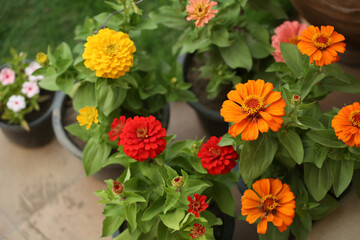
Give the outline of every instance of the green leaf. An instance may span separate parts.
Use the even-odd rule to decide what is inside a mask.
[[[266,68],[265,72],[289,72],[290,70],[289,68],[285,63],[281,62],[274,62],[276,63],[272,63],[268,68]]]
[[[227,186],[223,183],[217,181],[213,181],[213,183],[214,199],[221,211],[225,213],[230,216],[234,216],[235,208],[235,204],[231,191],[228,186]]]
[[[185,214],[185,211],[181,209],[176,209],[176,210],[169,212],[168,211],[166,215],[159,215],[164,225],[171,229],[178,230],[180,229],[180,225],[179,227],[180,221],[184,218]]]
[[[227,47],[231,45],[231,43],[229,40],[229,34],[228,30],[224,27],[215,27],[212,29],[211,36],[211,42],[219,47]]]
[[[210,184],[201,180],[189,179],[187,183],[184,187],[183,190],[183,194],[185,194],[187,196],[197,193],[200,194],[207,188],[211,186]]]
[[[285,19],[287,18],[287,14],[286,13],[279,2],[270,0],[253,0],[248,2],[255,10],[269,12],[276,18],[279,19]]]
[[[111,150],[111,146],[110,146],[105,143],[99,143],[92,138],[87,142],[87,143],[84,149],[83,156],[83,165],[87,176],[90,176],[94,174],[100,170],[105,162],[109,155]]]
[[[157,234],[157,239],[160,240],[166,240],[170,239],[169,234],[168,228],[161,222],[159,222]]]
[[[112,85],[109,84],[108,80],[102,79],[98,79],[96,83],[96,100],[100,109],[101,109],[104,114],[104,115],[108,116],[112,111],[116,109],[122,104],[126,97],[127,89],[122,88],[120,87],[116,87]]]
[[[134,232],[130,233],[129,228],[126,229],[122,232],[115,238],[112,240],[130,240],[128,239],[134,240],[138,240],[140,235],[142,234],[140,233],[142,233],[140,229],[136,229]]]
[[[301,221],[299,216],[296,214],[293,220],[293,222],[291,226],[291,233],[295,236],[296,240],[307,240],[309,232],[310,231],[306,229]],[[311,219],[310,220],[311,222]]]
[[[76,111],[80,111],[78,110],[87,106],[96,106],[95,89],[95,84],[87,82],[86,82],[80,86],[75,93],[73,99],[73,106]]]
[[[135,193],[131,192],[127,192],[125,188],[125,192],[122,194],[123,202],[123,203],[130,204],[144,202],[146,202],[146,200],[141,196]]]
[[[349,185],[352,179],[353,174],[354,170],[354,161],[349,161],[343,160],[341,161],[330,161],[329,165],[332,171],[332,173],[334,177],[333,189],[336,197],[339,197]]]
[[[302,142],[300,137],[295,131],[291,130],[281,130],[278,135],[279,142],[286,148],[293,159],[299,164],[303,163],[304,155],[304,150]]]
[[[245,142],[241,153],[239,167],[240,173],[243,179],[246,184],[250,184],[252,180],[260,176],[265,172],[272,162],[274,158],[276,152],[278,148],[278,143],[268,135],[261,135],[257,140],[253,141],[249,141]]]
[[[69,94],[72,89],[74,85],[74,79],[72,75],[64,73],[64,74],[61,75],[57,77],[56,82],[57,86],[59,86],[60,90],[67,94]]]
[[[155,217],[160,213],[163,212],[164,200],[163,198],[158,198],[156,201],[152,202],[149,203],[149,207],[145,209],[141,218],[141,221],[146,221],[150,220]]]
[[[317,168],[314,164],[309,163],[305,163],[304,166],[304,180],[309,192],[316,201],[319,201],[324,198],[324,197],[330,188],[333,183],[334,178],[333,177],[332,173],[326,161],[325,161],[321,169]]]
[[[293,72],[297,77],[300,77],[304,76],[304,67],[309,65],[309,61],[307,57],[302,55],[296,45],[289,43],[285,43],[281,42],[280,45],[281,53],[287,65]]]
[[[252,66],[252,59],[249,48],[248,47],[245,42],[242,38],[238,38],[229,46],[224,48],[220,48],[220,53],[226,64],[230,67],[234,69],[239,67],[244,68],[250,71],[250,70]]]
[[[268,223],[266,234],[258,234],[259,240],[287,240],[289,239],[290,231],[290,227],[287,228],[287,230],[281,233],[278,229],[278,228],[274,226],[272,222]]]
[[[64,128],[71,134],[75,136],[84,141],[87,141],[91,136],[90,134],[85,128],[80,126],[79,123],[76,123],[69,125]]]
[[[121,225],[124,222],[124,218],[121,216],[107,216],[104,220],[103,222],[102,237],[104,237],[112,235]]]
[[[320,205],[317,206],[308,210],[313,220],[320,220],[327,216],[337,208],[339,204],[337,200],[332,197],[328,194],[320,201]]]
[[[128,205],[125,209],[125,215],[128,225],[129,223],[130,231],[133,232],[134,232],[137,227],[136,214],[137,216],[137,206],[138,205],[134,204],[136,203]]]
[[[165,155],[165,159],[169,161],[170,160],[178,156],[183,153],[185,149],[187,149],[191,148],[194,143],[194,141],[192,140],[183,140],[185,141],[180,141],[173,144],[168,148],[166,150]]]
[[[160,186],[165,185],[165,182],[160,172],[160,167],[154,162],[145,161],[143,162],[139,162],[138,165],[142,174],[151,180],[151,182],[155,184],[156,186]]]
[[[229,134],[227,133],[223,135],[219,143],[218,142],[218,146],[222,147],[223,146],[230,146],[228,145],[232,146],[235,142],[235,139]]]
[[[349,79],[348,75],[344,72],[340,66],[341,65],[335,64],[331,64],[329,65],[325,65],[324,67],[324,71],[326,75],[329,75],[334,77],[342,82],[349,83],[347,84],[351,83],[351,79]]]
[[[308,138],[304,138],[304,161],[302,162],[309,163],[313,163],[319,168],[321,168],[324,162],[329,151],[329,147],[325,147],[314,142],[310,139]]]
[[[318,69],[316,68],[310,68],[306,73],[303,80],[302,81],[300,92],[301,99],[304,100],[306,97],[311,91],[314,86],[322,80],[324,79],[325,75],[324,73],[320,73]]]
[[[39,82],[39,86],[44,89],[51,91],[57,91],[61,89],[59,87],[56,83],[56,79],[57,75],[56,71],[53,67],[50,67],[46,68],[46,74],[43,74],[44,78],[40,81]],[[36,72],[40,70],[40,69],[36,71],[34,72]]]
[[[299,122],[305,126],[312,129],[317,130],[321,130],[325,128],[323,124],[317,120],[311,117],[305,116],[299,116],[298,119]]]
[[[175,196],[171,194],[167,194],[165,204],[163,206],[163,213],[166,214],[168,210],[169,210],[173,207],[174,207],[177,202],[178,202],[179,196]],[[180,195],[180,194],[181,193],[177,194]]]
[[[344,143],[339,141],[336,136],[334,132],[334,130],[313,130],[308,132],[307,131],[307,136],[311,138],[313,141],[318,143],[324,146],[332,148],[345,148],[346,146]]]

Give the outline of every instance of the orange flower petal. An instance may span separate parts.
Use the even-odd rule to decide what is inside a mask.
[[[326,26],[321,26],[321,33],[325,33],[329,36],[331,36],[332,32],[333,34],[334,28],[335,27],[328,25]]]
[[[255,210],[253,214],[249,214],[246,219],[247,222],[251,224],[253,224],[257,219],[263,215],[263,214],[258,208],[255,214]]]
[[[248,125],[247,126],[242,133],[241,138],[241,139],[246,141],[255,140],[258,138],[259,132],[257,125],[258,124],[254,121],[249,121]]]
[[[237,104],[229,100],[224,101],[224,102],[220,111],[221,116],[223,116],[225,121],[228,122],[233,122],[237,123],[241,121],[247,117],[247,116],[243,111],[241,107]]]
[[[280,98],[281,100],[281,92],[277,92],[273,91],[274,92],[271,92],[268,96],[265,101],[265,105],[268,105],[279,100]]]
[[[243,104],[243,99],[240,95],[239,92],[235,90],[231,90],[227,95],[228,99],[238,103],[241,104]]]
[[[263,88],[262,92],[260,96],[261,98],[265,98],[273,89],[273,85],[270,83],[266,83]]]
[[[264,234],[266,233],[267,229],[267,223],[266,219],[262,219],[257,226],[257,233]]]
[[[283,185],[281,181],[278,179],[270,179],[271,185],[271,192],[273,195],[277,195],[281,190]]]
[[[261,118],[259,118],[258,121],[258,128],[260,132],[265,133],[263,132],[268,132],[269,128],[269,126],[265,120]]]
[[[259,202],[261,199],[259,197],[253,190],[249,189],[245,191],[243,196],[242,199],[245,198],[250,199],[254,201]]]
[[[262,179],[260,180],[259,180],[254,183],[253,182],[252,188],[256,191],[254,192],[258,193],[261,198],[266,195],[270,194],[270,180],[268,179]]]
[[[228,133],[232,135],[234,137],[235,137],[242,133],[249,123],[250,122],[249,120],[245,118],[246,119],[244,119],[240,122],[233,125],[229,128]]]

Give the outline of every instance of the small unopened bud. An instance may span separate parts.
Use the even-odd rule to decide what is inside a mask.
[[[22,57],[24,54],[24,52],[20,52],[19,55],[19,57]]]
[[[301,103],[301,97],[298,95],[294,95],[291,100],[291,101],[293,104],[297,104]]]
[[[113,183],[112,192],[116,195],[120,196],[125,190],[124,185],[121,183],[114,180]]]
[[[174,84],[178,83],[177,82],[177,78],[176,77],[172,77],[174,78],[171,78],[171,82]]]
[[[43,53],[44,52],[40,52],[38,53],[37,53],[36,57],[36,61],[42,66],[44,66],[48,64],[48,58],[47,54]]]
[[[183,178],[182,176],[179,176],[175,177],[172,181],[172,185],[179,188],[182,187],[184,182],[183,183]]]

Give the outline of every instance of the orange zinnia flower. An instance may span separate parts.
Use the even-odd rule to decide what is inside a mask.
[[[216,5],[217,5],[217,1],[211,1],[209,4],[209,0],[190,0],[188,5],[186,6],[186,10],[188,13],[187,21],[194,20],[195,20],[195,23],[196,27],[200,28],[212,18],[216,16],[214,15],[219,11],[215,9],[212,10],[211,8]]]
[[[281,232],[285,231],[292,223],[295,215],[295,208],[296,206],[294,193],[290,191],[289,185],[283,184],[280,180],[271,178],[269,179],[262,179],[255,182],[252,187],[255,191],[249,189],[245,191],[241,199],[242,206],[241,213],[243,216],[247,215],[246,221],[252,224],[260,217],[261,219],[257,226],[257,233],[265,234],[267,230],[267,223],[272,222],[279,230]]]
[[[221,114],[226,122],[234,122],[235,124],[230,127],[228,133],[235,137],[241,134],[241,139],[246,141],[255,140],[259,137],[259,132],[268,132],[269,128],[275,132],[279,130],[284,120],[280,117],[285,115],[285,111],[284,109],[286,105],[285,100],[281,98],[281,92],[273,91],[273,85],[270,83],[265,83],[264,80],[259,79],[255,81],[251,80],[244,84],[240,83],[236,85],[236,90],[232,90],[227,94],[228,100],[224,101],[221,111]]]
[[[351,105],[342,108],[332,121],[332,127],[334,128],[336,136],[346,144],[351,147],[355,146],[360,148],[360,105],[357,101]]]
[[[337,52],[344,53],[346,44],[341,41],[345,41],[345,37],[335,31],[333,26],[321,26],[321,30],[319,30],[319,27],[315,27],[312,25],[300,33],[302,34],[299,38],[300,42],[297,45],[302,54],[310,55],[310,63],[315,62],[316,66],[328,65],[339,60]]]

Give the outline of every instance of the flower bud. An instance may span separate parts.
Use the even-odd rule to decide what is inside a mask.
[[[114,180],[113,183],[112,192],[116,195],[120,196],[125,190],[124,185],[121,183]]]
[[[36,57],[36,61],[42,66],[44,66],[48,64],[48,58],[47,54],[43,53],[44,52],[40,52],[38,53],[37,53]]]
[[[293,95],[292,100],[291,98],[291,102],[294,104],[298,104],[301,103],[301,99],[300,95]]]
[[[171,82],[174,84],[178,83],[177,82],[177,78],[176,77],[172,77],[174,78],[171,78]]]
[[[183,178],[182,176],[179,176],[175,177],[172,181],[172,185],[179,188],[183,186],[184,180],[183,182]]]

